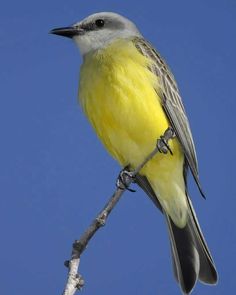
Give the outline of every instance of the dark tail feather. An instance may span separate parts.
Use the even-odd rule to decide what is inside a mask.
[[[217,274],[215,266],[212,258],[205,241],[199,225],[193,208],[190,200],[188,198],[189,206],[189,215],[188,219],[187,224],[184,228],[179,228],[175,225],[167,214],[165,214],[166,216],[169,232],[171,243],[173,262],[174,271],[176,278],[179,283],[184,294],[189,294],[193,288],[195,284],[198,279],[203,282],[209,284],[216,284],[217,280]]]
[[[212,257],[208,248],[207,244],[205,240],[199,224],[194,210],[190,199],[187,197],[189,208],[190,214],[189,212],[190,219],[189,224],[194,235],[196,243],[200,258],[200,265],[199,280],[207,284],[216,284],[218,279],[218,277],[215,265]]]

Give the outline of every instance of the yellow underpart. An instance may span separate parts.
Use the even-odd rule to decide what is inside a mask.
[[[102,142],[110,153],[122,166],[131,165],[133,168],[140,164],[154,148],[157,140],[169,126],[169,122],[163,110],[160,98],[155,90],[158,89],[158,78],[149,69],[151,62],[138,51],[132,41],[120,39],[102,49],[87,55],[81,68],[79,94],[81,105]],[[170,155],[158,154],[141,170],[141,174],[145,175],[148,179],[165,211],[169,214],[175,224],[181,227],[186,226],[187,210],[185,191],[185,186],[183,178],[183,154],[177,138],[168,142],[173,152],[173,156]]]

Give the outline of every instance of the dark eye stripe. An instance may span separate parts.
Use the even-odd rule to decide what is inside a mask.
[[[81,25],[82,26],[80,27],[86,31],[90,31],[97,30],[101,28],[105,25],[105,21],[102,19],[96,19],[98,20],[89,23],[85,23]]]
[[[84,23],[86,24],[82,24],[81,27],[83,29],[86,31],[89,31],[94,30],[94,24],[92,23]]]

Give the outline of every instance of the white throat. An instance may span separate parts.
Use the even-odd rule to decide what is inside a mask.
[[[142,35],[137,31],[131,31],[125,29],[121,31],[117,30],[104,30],[101,32],[91,31],[93,32],[88,32],[85,34],[81,36],[77,36],[73,37],[73,39],[78,47],[83,57],[87,54],[103,48],[118,39],[129,39]]]

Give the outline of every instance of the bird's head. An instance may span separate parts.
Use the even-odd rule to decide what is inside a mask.
[[[75,41],[79,48],[83,56],[90,52],[95,51],[104,47],[113,41],[120,38],[129,38],[137,36],[141,36],[139,32],[134,23],[122,16],[118,14],[109,12],[101,12],[89,16],[83,20],[74,24],[74,25],[68,27],[58,28],[51,30],[50,33],[62,36],[71,38]]]

